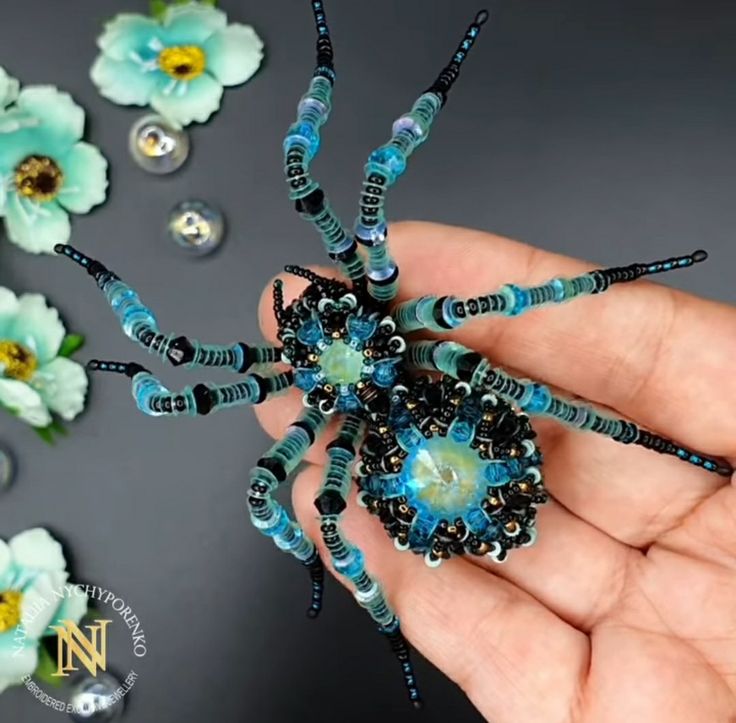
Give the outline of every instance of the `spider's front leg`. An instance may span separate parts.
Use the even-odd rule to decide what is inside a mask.
[[[185,366],[189,368],[226,368],[238,373],[244,373],[253,366],[272,364],[280,359],[280,348],[268,345],[247,345],[241,342],[229,345],[204,344],[187,337],[161,333],[154,315],[150,309],[144,305],[135,291],[101,263],[85,255],[68,245],[59,245],[55,249],[57,253],[73,261],[86,270],[92,276],[116,315],[126,336],[148,351],[175,366]]]
[[[628,266],[594,270],[571,278],[556,278],[537,286],[525,287],[509,284],[492,293],[466,299],[450,296],[428,295],[402,303],[393,312],[399,331],[403,333],[419,330],[442,332],[458,328],[474,319],[495,316],[515,317],[543,306],[568,302],[580,297],[603,293],[613,285],[634,281],[643,277],[685,268],[704,261],[709,257],[705,251],[699,250],[687,255],[646,263],[636,263]]]
[[[517,378],[494,366],[475,351],[454,342],[442,341],[438,342],[417,342],[407,345],[407,363],[413,368],[441,372],[469,384],[471,388],[490,392],[513,404],[531,416],[539,416],[552,418],[565,425],[582,431],[590,431],[624,444],[634,444],[664,454],[674,456],[681,460],[722,476],[730,477],[735,471],[726,461],[713,459],[688,449],[666,438],[643,429],[631,422],[596,410],[589,405],[579,403],[556,396],[544,384]]]
[[[272,538],[279,549],[289,552],[308,568],[312,584],[312,598],[307,614],[314,619],[322,608],[324,569],[316,547],[296,521],[292,520],[283,506],[272,497],[281,484],[285,483],[296,467],[302,462],[307,451],[313,444],[326,425],[327,417],[316,409],[307,409],[301,417],[288,428],[283,438],[272,446],[251,472],[250,476],[251,482],[248,497],[248,505],[252,522],[261,533]]]
[[[365,177],[361,199],[360,213],[355,224],[355,240],[366,249],[368,256],[367,276],[369,293],[379,302],[388,302],[397,295],[399,270],[391,257],[386,243],[388,233],[384,209],[385,197],[389,187],[394,184],[406,169],[408,159],[418,147],[426,141],[436,118],[447,100],[448,94],[459,74],[461,66],[473,46],[488,15],[488,11],[480,11],[470,26],[450,62],[443,70],[428,90],[420,96],[409,112],[394,122],[390,141],[372,152],[365,167]]]
[[[408,645],[401,631],[398,618],[390,606],[378,583],[366,570],[363,555],[359,548],[348,541],[341,529],[340,519],[347,505],[347,499],[352,478],[352,470],[356,456],[356,447],[363,432],[363,424],[359,417],[350,415],[345,420],[336,439],[327,446],[329,458],[324,482],[315,501],[315,505],[320,514],[323,540],[331,556],[333,568],[353,586],[355,598],[377,624],[380,631],[388,637],[392,649],[400,663],[410,701],[418,708],[422,705],[417,687]]]
[[[318,35],[316,67],[308,90],[299,103],[297,120],[290,128],[284,141],[285,171],[290,190],[290,197],[295,203],[296,209],[301,216],[316,228],[322,238],[326,250],[331,259],[336,262],[343,274],[352,281],[362,284],[365,277],[365,267],[357,251],[357,243],[349,236],[340,220],[332,209],[325,193],[311,175],[310,165],[320,147],[320,128],[327,121],[331,108],[332,91],[335,78],[333,49],[322,0],[311,0]]]

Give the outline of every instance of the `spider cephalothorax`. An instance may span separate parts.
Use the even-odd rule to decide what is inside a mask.
[[[299,298],[283,309],[279,283],[274,288],[274,302],[279,341],[283,344],[281,359],[293,367],[295,386],[303,391],[305,404],[326,413],[337,412],[371,415],[385,413],[388,409],[389,392],[400,374],[401,356],[407,347],[405,341],[396,334],[396,324],[370,296],[350,288],[342,282],[317,276],[305,270],[288,266],[289,271],[307,277],[311,282]]]
[[[492,394],[474,392],[468,384],[445,376],[439,382],[420,377],[414,380],[409,388],[395,387],[388,419],[370,425],[362,447],[357,482],[362,492],[358,500],[372,513],[378,516],[399,550],[409,549],[424,556],[427,563],[433,567],[454,554],[488,555],[501,562],[511,548],[531,544],[535,538],[535,506],[546,501],[540,469],[541,456],[533,440],[535,435],[528,418]]]
[[[302,391],[306,409],[252,468],[246,503],[253,525],[308,568],[313,588],[308,614],[315,618],[322,607],[324,570],[318,547],[276,497],[335,415],[339,429],[326,449],[328,459],[323,482],[315,500],[323,547],[335,570],[348,581],[356,599],[387,638],[400,664],[409,699],[418,707],[420,699],[408,650],[397,616],[377,580],[366,567],[362,551],[347,538],[341,526],[354,477],[366,508],[379,516],[398,548],[421,553],[430,567],[455,554],[485,555],[500,563],[509,549],[533,543],[536,506],[546,500],[530,418],[547,417],[576,430],[592,432],[622,444],[642,446],[726,477],[734,473],[729,464],[695,452],[606,411],[557,395],[544,384],[512,376],[473,350],[452,342],[409,339],[410,332],[442,333],[488,316],[516,317],[536,309],[608,291],[609,287],[705,261],[705,251],[658,261],[601,269],[528,287],[512,285],[471,298],[427,295],[390,307],[399,290],[399,269],[390,252],[384,207],[388,191],[406,170],[409,157],[425,142],[489,14],[483,10],[475,17],[447,66],[410,109],[393,123],[391,139],[368,156],[358,215],[352,235],[342,224],[309,168],[320,147],[320,130],[329,115],[335,76],[332,45],[322,0],[310,0],[317,27],[317,62],[310,84],[284,142],[286,178],[296,210],[320,235],[329,258],[335,262],[344,280],[328,279],[298,267],[286,267],[309,282],[300,298],[285,307],[281,282],[274,284],[274,305],[280,344],[209,344],[160,331],[155,317],[131,287],[100,263],[65,245],[56,250],[87,270],[106,297],[127,336],[166,362],[198,369],[219,367],[244,376],[229,385],[204,382],[173,392],[139,363],[90,362],[91,368],[128,375],[138,409],[151,416],[206,415],[224,408],[257,404],[293,386]],[[439,381],[412,377],[414,371],[443,375]],[[278,361],[290,365],[286,372],[274,366]]]

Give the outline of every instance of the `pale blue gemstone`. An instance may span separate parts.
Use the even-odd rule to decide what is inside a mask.
[[[319,360],[320,367],[328,382],[337,385],[343,385],[355,383],[361,379],[364,358],[362,353],[341,341],[337,341],[329,346],[321,354]]]

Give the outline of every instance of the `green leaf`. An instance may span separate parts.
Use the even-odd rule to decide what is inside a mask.
[[[68,431],[66,428],[58,419],[54,418],[49,426],[52,432],[62,436],[68,436]]]
[[[34,430],[41,439],[46,443],[50,445],[54,445],[55,443],[53,425],[53,423],[45,427],[33,427]]]
[[[211,6],[215,7],[217,4],[217,0],[199,0],[202,4]]]
[[[83,347],[86,338],[82,335],[76,334],[68,334],[63,340],[58,353],[58,356],[67,358]]]
[[[164,0],[150,0],[150,13],[152,17],[158,20],[162,20],[166,13],[168,7],[168,3]]]
[[[0,403],[0,409],[4,410],[5,411],[11,415],[17,418],[20,414],[20,410]]]
[[[59,688],[64,684],[65,678],[61,677],[56,677],[53,675],[57,670],[57,664],[54,660],[51,654],[45,645],[41,644],[38,649],[38,665],[34,674],[37,679],[45,683],[54,687]],[[57,642],[59,638],[55,637],[51,640]]]

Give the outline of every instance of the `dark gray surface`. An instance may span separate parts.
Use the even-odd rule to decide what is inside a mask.
[[[482,227],[600,263],[630,262],[704,246],[713,252],[713,262],[670,279],[681,288],[733,302],[736,129],[736,8],[718,0],[597,0],[517,0],[500,4],[430,141],[412,161],[411,170],[392,194],[391,210],[397,215]],[[126,719],[138,723],[194,721],[404,721],[409,715],[394,662],[351,597],[331,584],[323,619],[311,625],[302,617],[308,589],[304,573],[249,526],[244,508],[246,471],[269,443],[249,412],[223,414],[204,420],[157,421],[138,416],[119,380],[96,379],[88,412],[56,450],[47,448],[20,424],[1,418],[0,436],[16,449],[23,468],[16,488],[0,500],[0,536],[7,537],[33,524],[47,525],[69,544],[79,579],[113,588],[130,601],[147,627],[150,651]],[[87,76],[101,22],[121,9],[144,10],[144,1],[31,0],[4,4],[0,21],[0,63],[25,83],[50,82],[70,91],[89,111],[89,136],[112,161],[110,201],[94,215],[75,221],[74,242],[136,285],[167,327],[210,340],[257,339],[255,309],[262,287],[282,264],[321,261],[319,241],[289,208],[281,173],[281,139],[312,71],[313,33],[307,0],[222,1],[234,20],[253,22],[268,44],[268,60],[260,75],[244,88],[228,91],[223,109],[209,126],[192,130],[195,153],[183,172],[167,180],[144,176],[126,156],[126,131],[140,112],[114,107],[98,97]],[[386,139],[392,120],[406,110],[447,59],[478,0],[373,0],[369,3],[332,1],[329,9],[340,74],[335,106],[316,169],[348,222],[353,221],[365,154]],[[54,258],[36,259],[3,242],[0,246],[0,282],[17,290],[44,290],[72,326],[90,337],[84,355],[143,360],[142,353],[126,344],[89,280]],[[232,233],[220,256],[202,261],[188,259],[163,235],[166,213],[173,203],[190,196],[212,199],[226,212]],[[477,721],[478,716],[459,691],[426,663],[418,663],[428,705],[422,721]],[[20,723],[59,720],[18,689],[0,697],[0,716]],[[169,371],[165,378],[184,383],[185,374]]]

